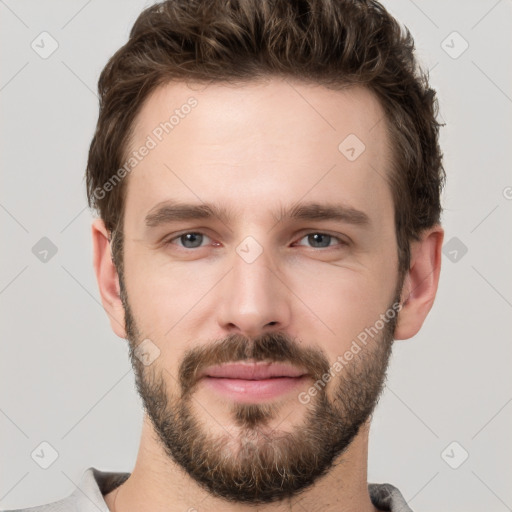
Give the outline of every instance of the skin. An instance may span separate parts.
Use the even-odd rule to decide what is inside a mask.
[[[125,286],[139,330],[156,344],[161,352],[152,367],[164,371],[168,393],[178,393],[175,377],[185,351],[236,332],[252,338],[266,332],[281,331],[300,340],[303,346],[322,349],[330,363],[346,351],[360,332],[377,320],[393,300],[399,274],[392,195],[386,180],[391,156],[383,109],[371,92],[359,87],[339,91],[274,78],[264,83],[251,82],[240,88],[218,84],[192,88],[182,83],[167,84],[154,91],[137,117],[131,149],[139,148],[156,127],[192,95],[199,103],[137,166],[127,177],[124,260]],[[375,511],[367,492],[368,420],[333,469],[294,499],[255,506],[225,502],[204,490],[163,451],[149,419],[145,414],[138,457],[130,479],[104,498],[112,511],[115,497],[115,512],[150,511],[185,511],[193,507],[201,511],[270,510]],[[406,340],[417,333],[432,306],[438,286],[443,230],[438,225],[424,232],[420,241],[411,244],[411,264],[402,289],[403,304],[393,338]],[[101,218],[92,223],[95,271],[102,300],[115,334],[127,338],[117,270],[112,262],[108,233]],[[143,219],[158,203],[170,199],[193,203],[212,202],[229,208],[235,215],[229,223],[214,219],[174,222],[148,231]],[[297,202],[342,203],[365,213],[371,222],[365,226],[332,220],[279,222],[272,213]],[[228,406],[205,387],[197,386],[194,412],[214,434],[221,434],[224,427],[236,433],[236,426]],[[294,395],[279,403],[279,413],[270,426],[292,432],[306,414]],[[350,134],[356,134],[367,148],[355,161],[349,161],[337,147]],[[235,250],[250,235],[262,246],[263,253],[249,265]],[[185,249],[178,238],[169,246],[162,242],[187,232],[200,232],[207,235],[199,249]],[[325,232],[349,243],[343,246],[335,237],[328,248],[314,247],[306,235]]]

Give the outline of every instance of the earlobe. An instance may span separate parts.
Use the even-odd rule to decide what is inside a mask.
[[[420,240],[411,243],[411,261],[409,270],[406,275],[401,297],[402,301],[402,308],[399,314],[398,321],[395,331],[394,339],[409,339],[418,332],[432,307],[438,289],[441,261],[441,253],[444,231],[441,226],[437,225],[422,233]]]
[[[103,306],[109,318],[111,326],[116,335],[122,338],[126,338],[124,310],[120,296],[119,280],[117,270],[112,259],[111,246],[109,239],[109,233],[102,219],[95,219],[92,224],[93,262],[94,269]]]

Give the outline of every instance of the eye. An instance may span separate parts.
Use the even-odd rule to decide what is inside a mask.
[[[170,244],[177,245],[186,249],[194,249],[200,247],[205,238],[210,239],[207,235],[197,232],[187,232],[169,239],[165,243],[166,245]],[[175,240],[181,243],[174,243]]]
[[[186,249],[196,249],[202,247],[205,240],[212,240],[208,236],[203,233],[197,232],[187,232],[169,239],[164,243],[167,245],[176,245],[179,247]],[[341,238],[326,233],[318,232],[313,232],[302,237],[299,242],[306,239],[312,248],[342,247],[349,244]],[[297,243],[297,245],[302,245],[304,244]]]
[[[345,246],[349,244],[345,241],[339,237],[325,233],[317,232],[307,234],[307,235],[300,239],[301,240],[307,239],[313,248],[326,248],[334,246]],[[338,244],[330,244],[334,241],[338,241]]]

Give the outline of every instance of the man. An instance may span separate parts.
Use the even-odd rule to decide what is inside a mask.
[[[115,334],[129,341],[131,358],[145,413],[138,459],[131,473],[107,473],[89,467],[77,492],[60,502],[32,510],[99,510],[116,512],[205,511],[411,511],[397,487],[366,482],[369,422],[382,390],[393,340],[415,336],[433,305],[439,279],[442,239],[440,193],[444,178],[438,135],[435,94],[415,64],[412,38],[377,2],[369,0],[236,0],[171,0],[147,8],[137,19],[128,42],[110,59],[99,80],[100,116],[87,161],[88,202],[100,212],[92,227],[95,271],[103,304]]]

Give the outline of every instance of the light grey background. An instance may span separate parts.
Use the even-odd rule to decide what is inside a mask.
[[[114,336],[101,306],[92,267],[90,232],[91,214],[86,207],[84,173],[87,152],[97,118],[96,84],[100,71],[113,52],[125,42],[135,18],[148,3],[141,0],[80,1],[0,0],[1,73],[0,77],[2,124],[0,211],[2,254],[0,269],[0,378],[0,509],[26,507],[57,500],[71,493],[85,468],[92,466],[105,470],[131,471],[137,454],[142,415],[125,341]],[[396,342],[385,393],[375,412],[370,442],[369,481],[396,484],[415,511],[512,511],[512,445],[506,432],[512,432],[511,339],[512,280],[511,261],[512,162],[511,1],[388,0],[383,3],[414,34],[420,59],[431,71],[431,84],[438,90],[442,118],[446,124],[441,137],[448,180],[444,195],[446,243],[443,267],[437,301],[420,334],[411,340]],[[58,459],[44,470],[30,456],[45,441],[58,452]],[[44,30],[58,42],[58,49],[45,60],[31,48],[32,41],[40,42]],[[58,252],[44,264],[31,250],[42,237],[50,238]],[[457,31],[470,47],[455,59],[464,42],[453,31]],[[465,450],[470,456],[457,470],[449,466],[460,464]]]

